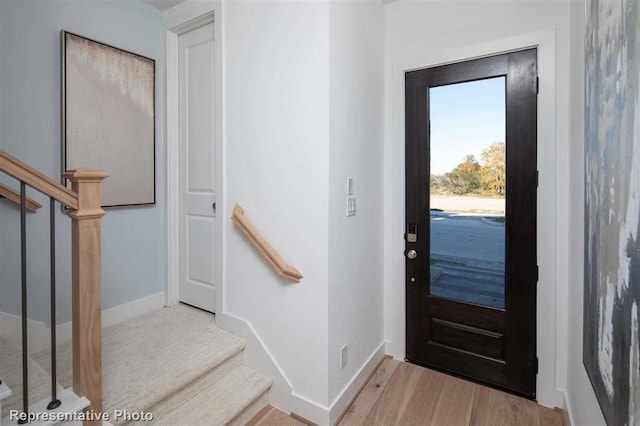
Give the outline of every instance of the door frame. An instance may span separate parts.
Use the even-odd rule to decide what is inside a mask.
[[[557,289],[555,284],[566,282],[568,278],[568,236],[556,234],[556,229],[568,216],[567,189],[555,185],[557,174],[568,182],[568,171],[561,170],[568,155],[568,147],[556,145],[556,62],[555,29],[452,49],[434,49],[429,53],[421,52],[393,64],[388,71],[385,97],[389,100],[386,106],[387,121],[384,153],[385,197],[385,325],[388,353],[399,359],[405,359],[406,343],[405,335],[406,329],[404,233],[405,229],[405,138],[404,83],[405,72],[454,63],[535,47],[538,51],[538,74],[540,81],[538,100],[538,152],[537,157],[539,177],[537,216],[537,257],[540,270],[537,292],[537,353],[539,364],[536,395],[539,403],[549,406],[564,406],[564,384],[556,380],[558,373],[566,370],[566,322],[560,317],[568,315],[557,307],[566,306],[567,293],[564,287]],[[567,231],[559,227],[560,234]]]
[[[179,143],[179,36],[210,23],[214,23],[214,115],[213,119],[216,124],[214,137],[215,149],[216,186],[217,190],[214,244],[214,261],[216,289],[216,313],[223,313],[223,243],[224,233],[223,218],[225,210],[224,189],[223,105],[222,76],[222,26],[220,21],[221,1],[217,0],[210,2],[185,2],[165,12],[165,50],[166,54],[165,71],[165,108],[166,120],[165,135],[167,147],[166,177],[167,195],[166,218],[167,234],[165,306],[173,306],[179,302],[179,289],[180,229],[179,224],[180,202],[179,172],[180,168]]]

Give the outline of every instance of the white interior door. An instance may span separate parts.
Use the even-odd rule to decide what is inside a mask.
[[[214,117],[214,24],[212,23],[179,36],[180,114],[179,120],[180,140],[180,274],[179,300],[211,312],[215,312],[216,294],[214,250],[216,189],[215,174]]]

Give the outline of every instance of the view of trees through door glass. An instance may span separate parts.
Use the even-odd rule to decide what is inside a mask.
[[[505,77],[488,79],[429,88],[430,142],[430,247],[430,294],[443,298],[501,309],[505,307],[505,193],[506,189],[505,110]]]

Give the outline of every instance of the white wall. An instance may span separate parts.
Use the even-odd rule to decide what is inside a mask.
[[[575,425],[604,425],[605,421],[601,410],[583,364],[583,307],[584,285],[584,185],[585,181],[584,168],[584,128],[585,96],[584,88],[585,78],[585,1],[576,1],[571,3],[571,94],[570,98],[571,118],[570,138],[571,142],[570,181],[571,181],[570,206],[569,249],[570,253],[568,289],[571,300],[568,307],[568,327],[571,331],[567,341],[569,362],[568,367],[567,392],[570,403],[571,422]]]
[[[224,312],[249,321],[290,380],[296,395],[323,406],[328,404],[328,265],[329,227],[328,216],[329,192],[329,4],[325,2],[251,1],[227,1],[223,7],[222,23],[224,30],[224,113],[225,187],[223,192],[225,211],[219,212],[229,219],[235,202],[241,203],[247,216],[289,263],[297,267],[304,276],[300,284],[294,284],[278,276],[252,245],[228,219],[225,223],[224,262]]]
[[[350,2],[228,1],[224,3],[190,0],[164,13],[168,29],[213,11],[218,37],[216,46],[222,65],[224,181],[222,204],[223,222],[224,294],[217,318],[219,325],[247,338],[249,344],[244,361],[273,375],[271,403],[323,425],[334,421],[384,354],[382,326],[382,216],[383,4],[376,0]],[[247,240],[228,220],[235,202],[241,203],[250,219],[287,261],[299,268],[305,276],[299,285],[278,277]],[[359,214],[348,221],[345,216],[346,176],[355,177]],[[348,342],[351,358],[346,369],[339,369],[338,347]]]
[[[60,116],[60,30],[64,29],[156,59],[156,99],[163,99],[163,18],[159,10],[137,1],[35,1],[0,1],[0,112],[0,146],[9,153],[57,180],[61,174]],[[162,291],[165,278],[164,267],[164,162],[163,105],[158,101],[156,108],[156,205],[148,207],[109,209],[103,221],[103,308],[109,308]],[[48,198],[31,194],[46,207],[28,217],[29,285],[29,318],[49,324]],[[18,315],[20,278],[19,247],[19,210],[2,200],[0,204],[0,310]],[[58,207],[57,217],[58,291],[58,322],[70,321],[70,220],[61,214]],[[17,189],[18,184],[9,180]]]
[[[339,1],[331,3],[330,20],[330,183],[329,206],[329,400],[333,402],[383,343],[383,191],[383,36],[384,32],[383,3],[377,0],[367,1]],[[357,209],[356,216],[346,217],[347,177],[353,177]],[[340,368],[340,347],[348,345],[348,363],[344,369]]]
[[[538,290],[538,355],[541,363],[538,378],[538,398],[541,403],[553,406],[563,404],[563,391],[566,387],[566,369],[568,252],[569,192],[568,160],[569,154],[569,2],[561,1],[416,1],[401,0],[385,6],[385,123],[385,334],[389,342],[388,351],[398,358],[404,358],[404,260],[403,256],[404,200],[404,70],[436,65],[539,44],[539,73],[540,77],[538,166],[540,170],[538,221],[538,260],[541,275]]]

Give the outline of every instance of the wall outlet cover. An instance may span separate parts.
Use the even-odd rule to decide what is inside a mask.
[[[340,352],[340,369],[344,368],[347,364],[348,360],[348,345],[345,345],[341,347]]]

